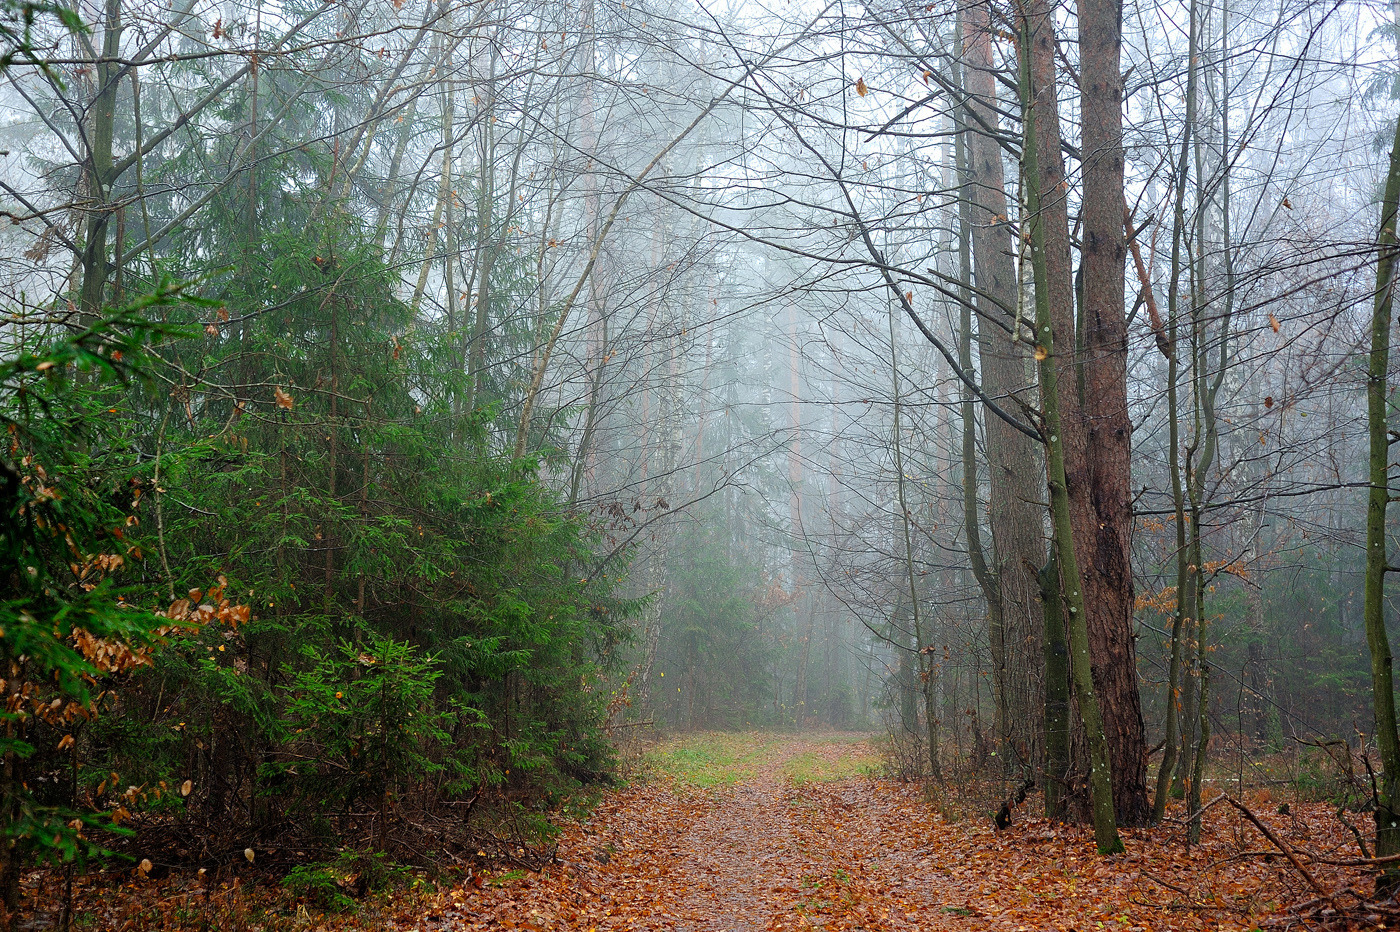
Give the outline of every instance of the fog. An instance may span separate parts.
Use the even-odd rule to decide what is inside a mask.
[[[1069,696],[1064,665],[1048,667],[1045,592],[1053,529],[1044,360],[1061,375],[1067,480],[1095,666],[1110,654],[1129,686],[1102,686],[1111,746],[1136,715],[1138,757],[1162,743],[1189,760],[1204,723],[1234,750],[1252,754],[1337,736],[1364,746],[1375,722],[1363,606],[1368,477],[1367,368],[1377,277],[1376,232],[1395,112],[1395,28],[1376,4],[1230,0],[1130,2],[1122,10],[1121,181],[1110,187],[1085,168],[1102,150],[1091,98],[1080,94],[1082,6],[738,3],[724,10],[683,2],[237,2],[113,0],[79,7],[85,34],[42,20],[0,90],[0,271],[7,356],[70,332],[171,275],[211,302],[188,311],[197,335],[160,356],[156,386],[127,413],[139,462],[159,461],[169,432],[220,439],[318,410],[332,432],[326,517],[307,504],[302,549],[301,581],[354,615],[385,593],[374,561],[411,543],[358,547],[337,523],[370,513],[372,418],[397,431],[431,418],[446,439],[516,461],[558,499],[550,520],[579,515],[598,537],[586,557],[548,558],[561,578],[608,579],[625,623],[606,646],[609,730],[830,729],[885,732],[904,775],[965,772],[1044,780],[1049,694]],[[1022,33],[1054,25],[1060,40],[1046,73],[1017,64]],[[1030,163],[1026,114],[1047,121],[1047,72],[1060,139]],[[190,543],[203,568],[229,574],[234,544]],[[402,350],[418,362],[402,373],[403,407],[377,408]],[[353,324],[330,315],[353,282],[367,295]],[[1052,190],[1026,180],[1058,152],[1065,175]],[[263,576],[247,569],[236,583],[270,606]],[[1120,207],[1128,223],[1107,240],[1099,219]],[[1040,311],[1055,316],[1054,348],[1040,334]],[[179,587],[148,560],[154,590]],[[1089,517],[1113,495],[1118,519]],[[1119,275],[1093,263],[1104,242]],[[1081,597],[1077,578],[1051,599]]]

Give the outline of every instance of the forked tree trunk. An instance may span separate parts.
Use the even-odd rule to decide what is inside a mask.
[[[1044,631],[1036,570],[1045,560],[1042,511],[1036,504],[1046,496],[1039,445],[999,418],[988,417],[985,426],[992,553],[991,569],[999,605],[988,614],[1000,625],[1001,657],[996,669],[1003,719],[998,735],[1002,753],[1015,758],[1024,772],[1035,766],[1043,740],[1038,710],[1044,699],[1038,670]],[[1031,406],[1034,402],[1034,378],[1028,345],[1021,337],[1017,316],[1019,284],[1012,256],[1014,243],[1006,195],[1002,148],[990,132],[998,128],[996,87],[988,10],[983,4],[973,4],[964,11],[964,87],[968,94],[969,126],[965,135],[978,317],[978,343],[983,389],[996,400],[1016,397]]]
[[[1054,34],[1050,7],[1041,0],[1031,0],[1030,8],[1018,8],[1021,51],[1020,82],[1026,138],[1033,143],[1023,146],[1028,213],[1036,287],[1034,333],[1040,378],[1052,520],[1062,583],[1074,691],[1089,748],[1091,805],[1096,844],[1101,855],[1124,851],[1117,829],[1109,748],[1096,687],[1085,607],[1086,594],[1077,559],[1066,464],[1076,433],[1065,429],[1064,407],[1074,403],[1072,361],[1060,359],[1056,344],[1071,345],[1071,340],[1056,341],[1056,335],[1073,333],[1068,271],[1068,230],[1065,211],[1057,106],[1054,91]],[[1053,278],[1052,268],[1063,276]]]
[[[109,205],[110,189],[116,177],[113,156],[116,99],[121,69],[119,60],[122,28],[120,0],[106,0],[102,60],[95,65],[94,94],[87,129],[90,148],[84,178],[88,202],[80,262],[82,270],[79,305],[84,324],[92,324],[101,313],[111,266],[108,254],[108,229],[111,213]]]

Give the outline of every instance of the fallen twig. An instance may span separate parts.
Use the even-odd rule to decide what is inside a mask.
[[[1375,866],[1400,863],[1400,855],[1391,855],[1387,856],[1343,859],[1323,857],[1312,852],[1304,851],[1311,862],[1335,866],[1358,867]]]
[[[1166,888],[1189,898],[1192,894],[1183,888],[1179,887],[1165,881],[1146,870],[1140,870],[1141,875]]]
[[[1224,796],[1223,798],[1232,806],[1240,812],[1260,830],[1270,842],[1277,846],[1295,868],[1305,879],[1313,889],[1323,897],[1334,902],[1332,894],[1307,870],[1291,847],[1258,818],[1247,806],[1232,797]]]
[[[1167,821],[1172,823],[1185,825],[1200,817],[1205,813],[1228,798],[1225,794],[1221,794],[1194,812],[1178,818],[1174,817],[1167,817],[1162,820]]]
[[[1349,830],[1354,837],[1362,853],[1363,857],[1368,858],[1373,857],[1360,830],[1352,823],[1345,818],[1345,807],[1339,807],[1337,811],[1336,816],[1341,823]]]
[[[1143,907],[1165,911],[1185,911],[1202,912],[1211,911],[1235,914],[1248,912],[1240,907],[1224,906],[1216,904],[1198,903],[1185,903],[1157,904],[1130,897],[1129,902]]]

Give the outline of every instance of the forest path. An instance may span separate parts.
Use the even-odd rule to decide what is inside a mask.
[[[708,736],[661,746],[649,756],[654,768],[680,786],[710,789],[701,799],[681,793],[662,820],[673,824],[667,874],[658,901],[637,928],[686,930],[690,932],[729,932],[822,925],[827,914],[850,911],[864,896],[853,888],[854,878],[898,856],[881,844],[888,827],[870,823],[870,811],[861,805],[866,776],[878,766],[878,757],[865,736],[827,735],[819,736],[765,736],[754,741],[743,736]],[[869,919],[899,920],[900,908],[881,895],[863,911]],[[642,837],[642,856],[655,847]],[[645,894],[655,890],[643,882]]]
[[[1276,861],[1239,860],[1238,851],[1258,844],[1218,806],[1207,823],[1203,845],[1186,852],[1174,830],[1125,830],[1128,855],[1098,858],[1088,830],[1032,817],[1033,800],[1017,814],[1013,828],[998,834],[983,813],[964,812],[962,818],[945,819],[916,786],[879,778],[879,755],[867,736],[850,734],[779,735],[695,735],[657,745],[645,757],[645,778],[607,796],[586,820],[565,827],[555,864],[538,874],[507,871],[447,894],[438,908],[406,927],[425,932],[508,929],[652,932],[749,932],[753,930],[1077,930],[1248,929],[1312,893]],[[1319,839],[1317,833],[1336,834],[1325,804],[1285,818],[1264,815],[1281,832]]]
[[[926,882],[930,864],[910,828],[938,819],[907,792],[876,807],[869,804],[879,757],[866,735],[831,733],[814,735],[699,735],[659,745],[645,757],[650,779],[609,797],[560,847],[562,894],[554,904],[533,892],[554,884],[523,881],[485,917],[486,928],[628,929],[637,932],[749,932],[753,930],[816,928],[928,928],[928,923],[908,920],[911,909],[926,915],[947,907],[949,918],[970,912],[963,906],[944,907]]]

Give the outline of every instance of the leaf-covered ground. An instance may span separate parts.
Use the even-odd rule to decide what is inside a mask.
[[[944,819],[917,787],[878,778],[879,758],[859,736],[709,735],[660,746],[650,756],[652,778],[610,796],[585,823],[568,827],[560,843],[557,864],[541,873],[454,891],[414,926],[424,929],[737,930],[835,929],[1246,929],[1289,919],[1286,910],[1317,896],[1284,858],[1260,854],[1271,847],[1258,831],[1222,806],[1208,812],[1203,844],[1187,853],[1180,826],[1124,832],[1129,854],[1107,859],[1096,856],[1089,832],[1029,816],[1033,797],[1006,831],[996,833],[989,818]],[[1293,805],[1286,816],[1271,808],[1261,817],[1293,845],[1355,857],[1358,853],[1327,805]],[[1313,865],[1311,873],[1330,893],[1369,883],[1358,871]],[[1374,928],[1385,919],[1362,914],[1362,923]]]
[[[1371,881],[1360,869],[1329,866],[1314,858],[1353,859],[1361,852],[1331,805],[1293,801],[1281,814],[1278,801],[1255,795],[1250,807],[1311,873],[1311,883],[1242,815],[1223,804],[1208,810],[1202,844],[1187,851],[1180,823],[1124,832],[1127,855],[1098,858],[1088,829],[1034,818],[1035,796],[1018,811],[1012,828],[997,833],[966,787],[948,787],[944,800],[931,800],[920,787],[881,778],[881,757],[864,735],[697,735],[652,748],[631,785],[607,795],[587,819],[565,823],[554,863],[537,873],[503,867],[460,881],[419,882],[345,912],[326,914],[286,893],[267,876],[210,884],[175,872],[159,880],[130,873],[79,880],[79,929],[216,929],[240,932],[347,930],[458,932],[508,929],[652,932],[738,932],[742,930],[1118,930],[1395,927],[1393,910],[1366,906],[1347,890],[1369,892]],[[57,876],[31,890],[57,903]],[[1366,815],[1351,815],[1353,823],[1364,828]]]

